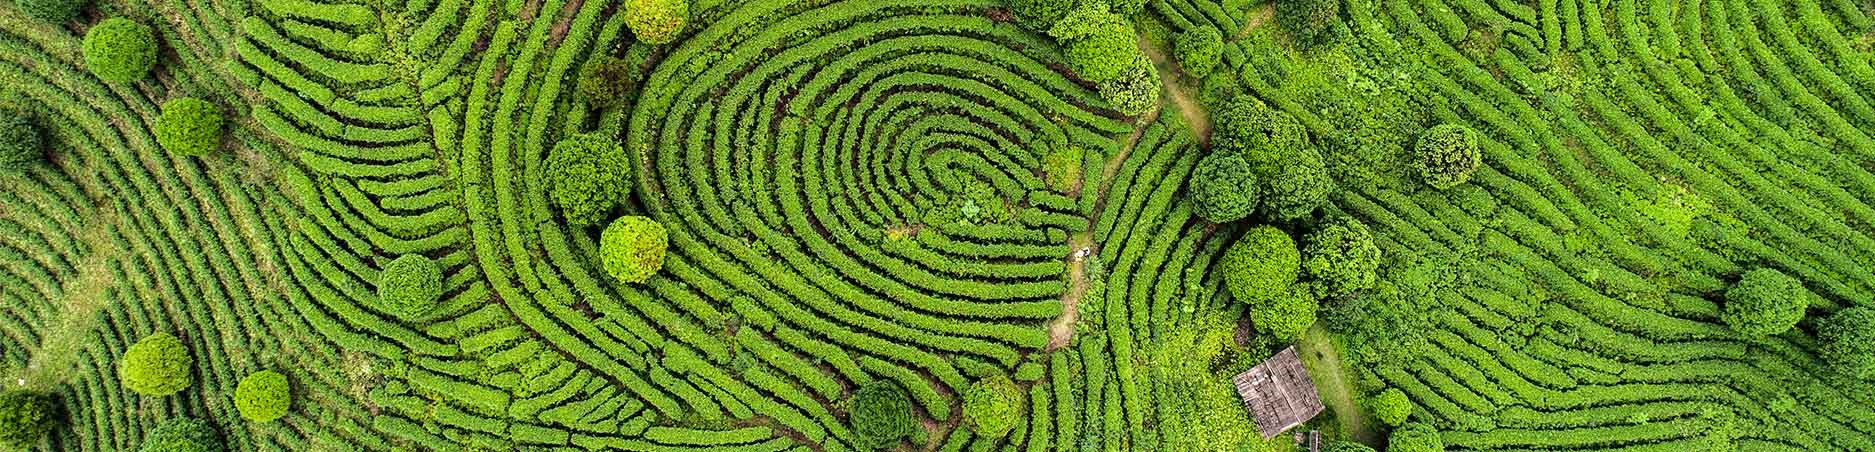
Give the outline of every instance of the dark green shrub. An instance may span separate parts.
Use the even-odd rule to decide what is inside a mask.
[[[1328,452],[1376,452],[1373,448],[1357,442],[1345,440],[1340,440],[1334,442],[1324,450]]]
[[[1863,379],[1875,378],[1875,308],[1863,307],[1853,307],[1840,310],[1826,319],[1818,328],[1818,335],[1821,345],[1821,356],[1831,367],[1846,375]]]
[[[378,274],[377,293],[380,310],[395,317],[408,321],[420,318],[434,309],[444,290],[441,270],[431,258],[417,254],[407,254],[393,260]]]
[[[1098,83],[1119,78],[1135,67],[1143,56],[1137,44],[1137,36],[1131,24],[1123,17],[1112,12],[1103,1],[1090,1],[1073,10],[1053,25],[1048,34],[1064,47],[1066,58],[1081,78]]]
[[[1400,390],[1396,388],[1389,388],[1369,400],[1368,407],[1376,419],[1389,426],[1400,426],[1409,418],[1414,408],[1410,399]]]
[[[1083,164],[1086,152],[1084,148],[1074,145],[1059,145],[1054,147],[1052,151],[1043,158],[1042,164],[1049,187],[1060,193],[1069,193],[1083,177]]]
[[[626,0],[624,8],[626,26],[643,42],[654,45],[666,44],[675,40],[685,27],[688,16],[688,0]]]
[[[614,220],[601,234],[600,252],[602,264],[607,273],[621,281],[632,283],[641,283],[647,281],[661,269],[663,258],[668,245],[665,227],[649,218],[638,216],[625,216]]]
[[[154,429],[146,436],[138,450],[142,452],[221,452],[225,449],[214,427],[202,421],[189,418],[181,418],[168,421]]]
[[[10,449],[21,450],[32,449],[54,426],[55,407],[50,395],[34,391],[14,389],[0,392],[0,445]]]
[[[32,163],[43,159],[46,145],[43,132],[32,120],[20,113],[10,111],[0,115],[0,169],[13,170],[23,169]]]
[[[1429,129],[1420,136],[1415,147],[1417,156],[1415,164],[1426,183],[1437,189],[1447,189],[1467,182],[1481,163],[1482,157],[1477,142],[1477,133],[1471,128],[1456,124],[1442,124]]]
[[[1325,223],[1307,236],[1303,249],[1303,267],[1310,276],[1323,298],[1340,298],[1373,288],[1377,278],[1376,274],[1380,260],[1380,252],[1376,246],[1370,229],[1363,223],[1352,218],[1343,217]]]
[[[1276,0],[1275,5],[1277,21],[1287,30],[1294,41],[1302,47],[1306,48],[1333,42],[1337,32],[1336,28],[1340,20],[1339,15],[1342,7],[1341,0]]]
[[[1158,106],[1162,88],[1161,80],[1156,70],[1144,56],[1139,56],[1131,68],[1124,71],[1119,77],[1098,83],[1097,88],[1102,99],[1107,101],[1116,111],[1128,116],[1140,116]]]
[[[1238,95],[1229,102],[1222,111],[1214,117],[1214,126],[1211,142],[1214,152],[1238,152],[1256,170],[1259,177],[1274,177],[1278,168],[1294,155],[1308,148],[1306,129],[1291,115],[1265,106],[1252,96]]]
[[[1758,268],[1748,272],[1725,293],[1725,306],[1720,318],[1739,334],[1749,337],[1762,337],[1780,334],[1791,329],[1801,320],[1813,296],[1799,281],[1774,268]]]
[[[263,370],[244,377],[238,384],[235,391],[234,400],[237,410],[242,417],[254,422],[270,422],[281,418],[290,410],[292,402],[289,383],[285,375],[271,370]]]
[[[126,350],[119,364],[119,376],[124,386],[131,391],[147,396],[166,396],[182,391],[192,383],[191,368],[194,361],[185,345],[176,337],[167,333],[155,333],[140,340]]]
[[[1017,17],[1024,26],[1037,30],[1047,30],[1069,13],[1075,5],[1075,0],[1010,0],[1011,8]]]
[[[200,99],[186,97],[169,100],[162,105],[160,115],[155,124],[155,134],[158,142],[166,151],[179,154],[197,156],[207,154],[219,147],[224,127],[222,114],[214,104]]]
[[[1024,404],[1022,389],[1007,377],[999,373],[975,382],[965,393],[962,408],[964,423],[981,437],[1000,438],[1016,427],[1022,419]]]
[[[1221,34],[1212,27],[1196,27],[1181,33],[1175,38],[1175,54],[1182,69],[1189,75],[1196,79],[1205,79],[1219,63],[1224,42]]]
[[[633,64],[624,59],[608,56],[600,56],[582,65],[576,87],[576,91],[584,100],[593,105],[603,107],[616,105],[625,100],[632,90],[635,80],[636,69]]]
[[[1443,452],[1445,447],[1437,431],[1427,424],[1414,422],[1405,424],[1393,431],[1388,439],[1387,452]]]
[[[1293,154],[1275,171],[1275,175],[1269,180],[1269,189],[1262,207],[1271,218],[1280,221],[1293,221],[1311,217],[1316,209],[1323,205],[1335,189],[1335,184],[1327,172],[1326,164],[1318,151],[1311,148]]]
[[[595,134],[577,134],[562,140],[551,150],[546,166],[549,196],[571,226],[584,226],[596,224],[606,219],[617,205],[629,196],[631,190],[629,158],[619,143],[609,138]]]
[[[1198,216],[1214,223],[1224,223],[1238,220],[1252,213],[1260,201],[1260,189],[1252,169],[1237,153],[1212,152],[1200,160],[1188,183]]]
[[[1270,297],[1249,301],[1249,312],[1252,323],[1260,334],[1277,343],[1287,343],[1299,340],[1316,319],[1319,305],[1313,295],[1311,285],[1307,283],[1291,285]]]
[[[134,81],[146,77],[155,63],[157,47],[152,28],[123,17],[114,17],[100,22],[89,29],[83,40],[83,57],[90,72],[104,81],[118,83]]]
[[[57,24],[69,21],[76,17],[89,4],[89,0],[15,0],[17,7],[28,16],[40,20]]]
[[[1228,248],[1222,262],[1226,286],[1234,298],[1243,302],[1252,303],[1288,293],[1290,286],[1295,283],[1299,270],[1300,252],[1289,235],[1278,229],[1268,226],[1259,226],[1247,232]]]
[[[853,396],[848,409],[848,418],[858,446],[864,449],[875,450],[892,446],[904,438],[912,436],[917,426],[909,396],[895,384],[888,381],[880,380],[862,386]]]

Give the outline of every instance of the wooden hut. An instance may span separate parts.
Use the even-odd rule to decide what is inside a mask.
[[[1233,378],[1236,389],[1264,439],[1269,439],[1305,422],[1325,409],[1310,377],[1292,345],[1272,357]]]

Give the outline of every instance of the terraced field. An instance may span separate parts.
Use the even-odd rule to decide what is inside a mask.
[[[1310,44],[1287,6],[1236,1],[852,0],[690,0],[667,36],[644,18],[668,0],[251,0],[95,2],[69,20],[47,21],[23,0],[0,7],[0,106],[45,133],[35,160],[0,172],[0,376],[10,387],[52,397],[48,431],[16,444],[0,424],[0,447],[56,451],[163,450],[178,419],[205,421],[214,451],[440,450],[824,451],[829,450],[1298,450],[1287,435],[1262,439],[1227,379],[1293,341],[1340,352],[1347,381],[1317,381],[1359,397],[1303,427],[1380,448],[1392,422],[1373,422],[1367,400],[1390,388],[1405,393],[1413,426],[1431,427],[1446,450],[1875,450],[1875,382],[1839,370],[1824,356],[1832,315],[1875,299],[1875,5],[1847,0],[1517,1],[1329,0],[1328,43]],[[1195,186],[1237,127],[1233,107],[1252,104],[1300,124],[1301,143],[1320,152],[1334,191],[1296,216],[1278,213],[1267,185],[1262,209],[1242,221],[1212,222]],[[1246,231],[1275,225],[1308,253],[1337,220],[1364,225],[1380,255],[1377,277],[1363,288],[1310,272],[1281,293],[1306,297],[1312,333],[1288,338],[1226,280],[1238,277],[1226,254]],[[647,218],[660,226],[656,275],[638,282],[618,273],[612,230],[565,205],[561,144],[617,145],[623,157],[595,164],[614,179],[593,216]],[[1728,293],[1752,269],[1774,269],[1797,280],[1808,315],[1790,331],[1758,338],[1727,326]],[[120,15],[154,29],[156,69],[127,83],[101,77],[86,33]],[[1420,133],[1442,123],[1475,129],[1483,163],[1455,188],[1433,189],[1414,168]],[[153,395],[129,376],[134,344],[164,332],[185,346],[181,392]],[[225,134],[207,156],[173,151],[170,99],[205,98],[226,118]],[[266,369],[286,374],[291,406],[278,420],[255,418],[245,377]],[[1214,31],[1223,39],[1219,68],[1200,78],[1175,38]],[[405,261],[437,268],[433,303],[407,304]],[[1124,74],[1098,81],[1086,50],[1105,37],[1125,45],[1095,55],[1127,63]],[[1041,3],[1071,5],[1058,22],[1033,17]]]

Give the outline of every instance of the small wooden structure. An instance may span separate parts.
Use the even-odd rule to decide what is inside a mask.
[[[1291,345],[1267,360],[1232,378],[1233,382],[1246,408],[1251,415],[1263,438],[1267,440],[1307,421],[1325,409],[1308,373],[1301,362],[1295,348]]]

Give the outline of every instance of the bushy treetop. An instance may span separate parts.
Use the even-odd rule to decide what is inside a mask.
[[[1239,94],[1230,100],[1214,118],[1215,126],[1210,141],[1215,152],[1239,152],[1258,172],[1259,177],[1274,177],[1278,168],[1293,156],[1307,148],[1308,143],[1306,130],[1292,115],[1266,106],[1252,96]]]
[[[1252,323],[1259,333],[1275,343],[1290,343],[1300,339],[1317,318],[1319,305],[1314,296],[1309,283],[1300,283],[1291,285],[1275,295],[1256,300],[1249,301],[1249,313]]]
[[[913,405],[907,394],[892,381],[878,380],[861,387],[852,397],[847,414],[859,447],[874,450],[888,447],[913,434],[917,426],[913,411]]]
[[[1340,22],[1341,0],[1276,0],[1275,5],[1277,22],[1283,25],[1297,44],[1305,48],[1334,42],[1337,32],[1336,27]]]
[[[1445,451],[1445,446],[1437,431],[1427,424],[1415,422],[1403,425],[1392,432],[1388,440],[1387,452],[1441,452]]]
[[[1247,232],[1228,248],[1222,262],[1226,286],[1235,299],[1245,302],[1252,303],[1280,295],[1286,295],[1297,279],[1300,263],[1300,254],[1293,240],[1287,233],[1270,226],[1258,226]]]
[[[198,98],[186,97],[168,100],[161,107],[161,112],[155,124],[155,135],[160,146],[170,152],[185,155],[205,155],[216,149],[221,142],[224,124],[223,117],[220,111],[214,104]]]
[[[15,0],[16,6],[26,15],[39,20],[56,24],[67,22],[75,18],[91,2],[88,0]]]
[[[1875,378],[1875,308],[1863,307],[1851,307],[1839,311],[1826,318],[1818,328],[1818,336],[1822,345],[1821,356],[1831,367],[1844,374],[1855,378],[1868,379]]]
[[[1097,84],[1098,92],[1103,99],[1119,113],[1129,116],[1139,116],[1151,111],[1158,106],[1163,85],[1156,69],[1144,56],[1137,56],[1130,67],[1123,70],[1118,77]]]
[[[1067,59],[1081,78],[1097,83],[1119,78],[1135,67],[1144,56],[1138,47],[1136,34],[1130,22],[1110,10],[1106,3],[1097,0],[1085,2],[1071,11],[1053,25],[1048,34],[1064,46]]]
[[[147,396],[165,396],[179,392],[192,384],[191,370],[193,359],[185,345],[176,337],[167,333],[155,333],[140,340],[126,350],[119,363],[119,375],[124,386],[131,391]]]
[[[433,310],[444,291],[441,269],[431,258],[418,254],[407,254],[390,261],[379,274],[377,285],[377,294],[382,311],[407,321],[418,319]]]
[[[631,190],[629,157],[620,144],[611,138],[596,134],[577,134],[564,139],[557,143],[550,152],[546,166],[549,196],[570,226],[584,226],[597,224],[607,218],[615,207],[629,197]]]
[[[234,399],[237,410],[242,417],[254,422],[271,422],[284,416],[290,409],[292,403],[289,383],[285,375],[271,370],[263,370],[244,377],[238,384],[235,391]]]
[[[579,77],[576,86],[576,92],[588,102],[597,106],[610,106],[618,104],[630,94],[634,82],[635,66],[627,60],[610,56],[599,56],[581,66]]]
[[[998,438],[1007,434],[1022,421],[1023,405],[1023,394],[1021,388],[1006,376],[997,373],[973,383],[965,394],[962,406],[965,424],[980,436],[990,438]]]
[[[1482,156],[1478,146],[1477,132],[1469,127],[1457,124],[1440,124],[1422,133],[1415,146],[1416,154],[1415,165],[1428,185],[1442,190],[1466,183],[1481,163]]]
[[[1269,190],[1262,207],[1270,218],[1279,221],[1294,221],[1310,218],[1317,209],[1324,205],[1335,189],[1335,184],[1320,153],[1313,148],[1306,148],[1290,155],[1287,161],[1281,162],[1269,182]]]
[[[13,450],[26,450],[37,444],[54,426],[55,407],[50,395],[34,391],[17,389],[10,389],[0,393],[0,446]]]
[[[1377,271],[1380,261],[1380,252],[1375,243],[1371,232],[1365,224],[1352,218],[1342,217],[1324,223],[1306,237],[1303,252],[1303,267],[1315,283],[1318,290],[1324,298],[1339,298],[1372,288],[1377,280]]]
[[[1261,189],[1250,165],[1238,153],[1222,152],[1212,152],[1201,158],[1188,183],[1198,216],[1213,223],[1225,223],[1244,218],[1254,211],[1260,201]]]
[[[626,0],[623,10],[627,27],[643,42],[654,45],[660,45],[672,42],[684,29],[688,16],[688,0]]]
[[[1178,34],[1174,44],[1176,57],[1182,69],[1189,75],[1197,79],[1205,79],[1220,62],[1222,48],[1224,44],[1222,36],[1214,27],[1196,27]]]
[[[1720,318],[1740,334],[1749,337],[1763,337],[1779,334],[1789,330],[1802,320],[1806,309],[1814,295],[1804,288],[1799,281],[1774,268],[1758,268],[1745,273],[1742,278],[1725,293],[1725,306]]]
[[[1414,407],[1411,401],[1399,388],[1389,388],[1370,399],[1368,406],[1376,419],[1389,426],[1401,426],[1410,416]]]
[[[123,17],[114,17],[100,22],[89,29],[83,40],[83,57],[90,72],[104,81],[118,83],[134,81],[146,77],[156,62],[157,45],[154,34],[150,27]]]
[[[214,427],[205,422],[190,418],[178,418],[166,422],[150,432],[139,448],[139,452],[224,452],[225,448]]]
[[[43,132],[30,118],[17,111],[0,111],[0,169],[9,170],[23,169],[33,162],[43,159],[46,142]]]
[[[647,281],[661,269],[662,261],[668,245],[665,227],[649,218],[640,216],[625,216],[614,220],[601,234],[600,252],[602,265],[608,274],[621,281],[631,283],[641,283]]]

